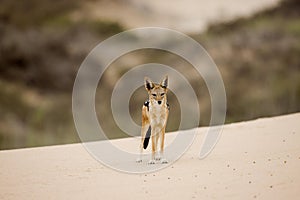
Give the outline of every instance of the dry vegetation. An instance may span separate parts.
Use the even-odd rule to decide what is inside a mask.
[[[75,142],[79,142],[73,123],[71,108],[71,95],[73,83],[77,70],[86,55],[100,41],[124,29],[119,23],[104,20],[100,21],[82,20],[75,22],[69,17],[69,13],[80,5],[79,1],[61,1],[54,6],[52,1],[46,0],[41,1],[29,0],[26,3],[4,0],[0,9],[0,149],[4,149],[55,144]],[[239,19],[231,22],[214,24],[204,33],[192,36],[204,46],[215,61],[223,76],[228,99],[227,122],[231,122],[300,111],[300,25],[299,2],[292,0],[282,3],[279,7],[268,10],[246,19]],[[101,81],[101,87],[98,92],[97,106],[99,118],[105,114],[104,127],[112,133],[111,138],[121,137],[125,136],[115,125],[110,113],[110,96],[114,84],[123,73],[132,66],[149,62],[157,62],[173,66],[187,76],[193,86],[198,87],[199,76],[193,76],[194,72],[189,64],[176,56],[169,53],[150,50],[146,50],[139,52],[134,52],[121,58],[108,69]],[[197,95],[201,106],[201,120],[199,125],[207,125],[210,117],[210,105],[209,96],[203,83]],[[135,105],[142,105],[146,95],[142,89],[134,94],[136,98],[132,98],[130,109],[135,120],[139,123],[140,115],[140,107]],[[176,98],[171,96],[170,101],[174,118],[170,121],[168,130],[176,130],[178,126],[179,114]]]
[[[300,61],[299,57],[300,53],[300,16],[299,11],[300,5],[298,1],[290,0],[292,1],[285,1],[278,7],[259,13],[248,19],[241,19],[227,23],[212,25],[206,33],[197,38],[201,41],[208,50],[222,72],[227,90],[228,104],[227,121],[246,120],[260,117],[277,115],[300,111]]]

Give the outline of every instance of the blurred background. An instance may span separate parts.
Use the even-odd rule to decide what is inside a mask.
[[[98,43],[115,34],[131,28],[146,26],[161,26],[184,32],[202,44],[218,66],[223,78],[227,95],[227,114],[226,123],[229,123],[296,112],[300,110],[300,2],[296,0],[260,0],[248,1],[232,0],[228,1],[206,0],[171,1],[107,0],[68,1],[32,0],[19,1],[13,0],[1,0],[0,13],[0,150],[9,149],[80,142],[75,129],[72,116],[72,89],[78,68],[86,56]],[[201,109],[201,117],[199,126],[208,126],[210,118],[210,98],[205,85],[201,78],[186,61],[173,54],[156,50],[140,50],[123,56],[111,64],[100,81],[96,99],[96,107],[99,120],[105,131],[110,133],[109,138],[127,137],[115,124],[109,108],[112,89],[119,78],[134,66],[150,62],[155,62],[172,66],[186,76],[197,93]],[[141,107],[147,96],[142,86],[132,96],[129,107],[132,116],[136,123],[141,124]],[[177,130],[180,119],[180,112],[177,98],[171,93],[168,98],[171,108],[171,115],[167,130],[172,131]]]

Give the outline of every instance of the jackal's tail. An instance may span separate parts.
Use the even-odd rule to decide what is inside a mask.
[[[149,126],[149,127],[146,134],[143,144],[143,148],[146,149],[149,143],[150,138],[151,134],[151,126]]]

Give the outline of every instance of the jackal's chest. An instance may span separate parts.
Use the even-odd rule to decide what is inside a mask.
[[[157,126],[164,126],[166,122],[167,118],[167,113],[168,111],[166,106],[162,105],[158,105],[154,104],[155,105],[150,106],[149,110],[150,120],[150,124]]]

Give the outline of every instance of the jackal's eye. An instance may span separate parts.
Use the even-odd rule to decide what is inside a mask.
[[[164,96],[165,94],[166,93],[161,93],[161,96]]]
[[[152,96],[156,97],[157,95],[156,94],[152,94]]]

